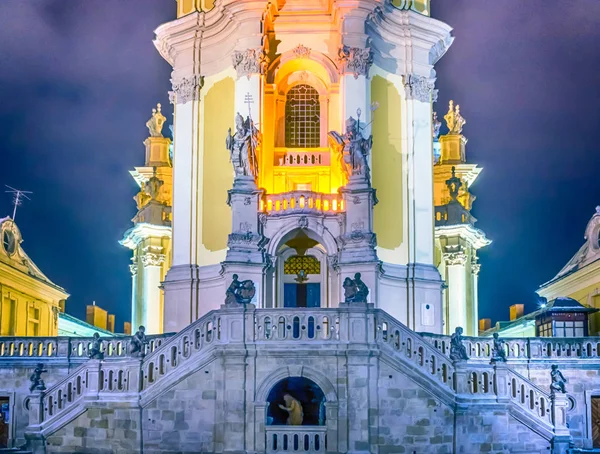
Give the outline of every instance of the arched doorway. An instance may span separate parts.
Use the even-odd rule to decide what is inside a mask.
[[[269,393],[268,397],[267,418],[266,425],[288,425],[289,413],[279,406],[286,406],[286,395],[297,401],[301,405],[302,415],[302,423],[299,425],[322,426],[326,425],[326,418],[325,407],[326,399],[324,394],[320,387],[313,381],[305,377],[287,377],[275,384]]]
[[[282,239],[280,246],[277,250],[276,263],[275,283],[277,299],[276,307],[303,308],[328,307],[329,273],[327,255],[324,247],[310,230],[302,229],[296,229]]]

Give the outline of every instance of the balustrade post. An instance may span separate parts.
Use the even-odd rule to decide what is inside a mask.
[[[45,394],[43,391],[34,391],[29,397],[28,413],[29,419],[29,423],[27,429],[27,431],[35,432],[39,431],[44,418],[44,413],[43,408],[44,402],[43,402]]]
[[[529,360],[542,357],[542,345],[540,340],[528,338],[527,341],[527,357]]]
[[[56,356],[58,357],[62,357],[67,358],[68,361],[70,361],[70,338],[68,337],[66,338],[61,337],[57,338],[57,349]],[[45,345],[45,346],[47,350],[49,342]]]
[[[552,415],[552,422],[554,426],[554,431],[555,437],[566,437],[570,439],[570,432],[567,426],[567,413],[569,406],[569,402],[566,394],[560,393],[552,393],[551,397]]]
[[[463,361],[458,361],[454,363],[455,372],[454,373],[454,381],[453,386],[458,400],[467,398],[468,399],[470,395],[470,387],[469,382],[471,378],[468,368],[468,363]]]
[[[87,364],[87,381],[86,386],[87,390],[84,394],[84,401],[89,402],[98,400],[99,393],[102,388],[102,384],[100,382],[101,360],[90,359]]]
[[[509,379],[509,370],[507,364],[504,362],[496,362],[494,366],[494,392],[498,403],[508,403],[510,400],[510,390],[508,385]]]

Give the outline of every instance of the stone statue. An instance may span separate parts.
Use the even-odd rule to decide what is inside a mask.
[[[565,386],[565,383],[567,383],[567,379],[566,379],[558,368],[558,365],[551,365],[551,381],[550,389],[552,394],[559,392],[565,394],[567,393]]]
[[[466,123],[466,120],[461,116],[460,111],[460,106],[457,104],[454,108],[454,102],[451,100],[449,103],[449,109],[448,113],[444,116],[450,135],[454,135],[461,134],[463,127]]]
[[[143,184],[138,193],[133,198],[136,202],[137,209],[140,210],[151,200],[151,196],[146,192],[145,188],[145,184]]]
[[[248,116],[245,121],[238,112],[235,118],[235,125],[236,129],[235,134],[231,134],[231,127],[228,131],[228,135],[226,141],[226,146],[230,153],[230,160],[233,165],[236,176],[251,176],[256,178],[258,174],[258,164],[256,152],[260,145],[261,139],[260,133],[254,125],[252,119]]]
[[[453,361],[459,361],[468,360],[469,358],[467,354],[466,349],[462,342],[463,340],[462,335],[463,331],[463,327],[457,327],[451,337],[451,342],[450,359]]]
[[[345,300],[346,303],[353,303],[357,302],[362,303],[366,303],[369,292],[368,288],[365,283],[361,279],[361,273],[355,273],[354,280],[348,277],[345,279],[343,284]]]
[[[138,330],[132,338],[131,337],[130,352],[131,356],[138,357],[144,357],[146,353],[145,354],[146,347],[149,343],[149,342],[145,334],[145,326],[140,326]]]
[[[329,132],[330,144],[342,155],[340,157],[346,176],[358,175],[364,176],[366,180],[370,180],[370,169],[368,163],[368,157],[371,151],[373,143],[373,138],[371,134],[366,140],[362,135],[360,123],[351,116],[346,122],[346,132],[342,135],[334,131]]]
[[[95,332],[93,336],[92,344],[87,356],[91,359],[104,360],[104,355],[102,351],[102,345],[103,341],[99,338],[99,333]]]
[[[255,295],[255,287],[253,281],[249,280],[239,281],[237,274],[233,274],[231,283],[226,292],[225,304],[228,305],[247,304],[251,302]]]
[[[493,333],[493,340],[492,353],[491,362],[506,362],[506,358],[505,341],[502,339],[500,339],[498,333]]]
[[[437,112],[433,112],[432,129],[433,140],[436,141],[439,139],[440,131],[442,124],[438,119],[437,114]]]
[[[279,408],[288,412],[289,414],[286,424],[289,425],[302,425],[303,419],[303,411],[301,403],[290,395],[286,393],[283,398],[286,405],[279,405]]]
[[[37,391],[42,391],[46,390],[46,387],[44,381],[41,377],[42,373],[46,373],[47,371],[42,363],[38,363],[35,368],[33,373],[30,377],[30,392]]]
[[[164,182],[156,176],[156,168],[153,175],[153,176],[148,179],[144,186],[144,190],[152,200],[157,200],[161,189],[164,184]]]
[[[162,129],[166,119],[161,112],[161,105],[162,104],[158,103],[156,108],[152,110],[152,117],[147,121],[146,125],[149,131],[151,137],[163,137],[162,133]]]

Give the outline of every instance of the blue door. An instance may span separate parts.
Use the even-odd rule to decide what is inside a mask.
[[[320,283],[301,284],[285,283],[284,286],[284,307],[306,307],[311,308],[316,307],[320,307]]]

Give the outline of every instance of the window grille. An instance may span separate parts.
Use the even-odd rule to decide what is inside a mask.
[[[286,121],[285,132],[285,146],[291,148],[316,148],[320,146],[320,105],[318,91],[309,85],[301,84],[295,86],[288,91],[286,99],[285,117]]]
[[[318,259],[314,256],[309,255],[307,256],[293,256],[288,258],[284,263],[284,274],[293,275],[299,274],[303,270],[307,274],[320,274],[320,263]]]

